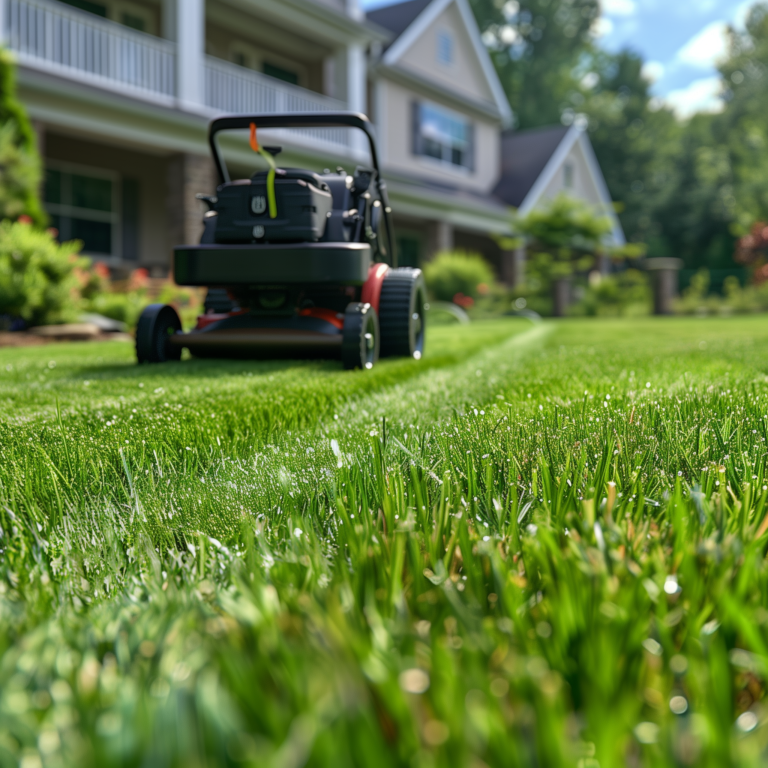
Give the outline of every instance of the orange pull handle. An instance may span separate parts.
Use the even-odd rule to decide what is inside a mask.
[[[257,138],[257,128],[255,123],[251,122],[250,125],[250,145],[251,149],[255,152],[260,152],[260,149]]]

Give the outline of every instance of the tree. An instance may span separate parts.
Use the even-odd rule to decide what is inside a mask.
[[[578,85],[574,72],[584,54],[591,48],[593,25],[599,16],[599,0],[511,0],[501,3],[496,0],[471,0],[479,26],[515,115],[516,127],[524,129],[560,122],[562,113],[569,105],[568,96]]]
[[[654,226],[654,208],[656,199],[669,182],[668,169],[674,160],[680,128],[670,109],[653,107],[649,81],[642,74],[643,61],[639,55],[627,50],[612,55],[595,49],[582,63],[581,90],[571,95],[573,109],[584,115],[591,141],[611,195],[617,206],[622,227],[629,241],[648,242],[658,238],[659,234]]]
[[[41,163],[37,149],[35,134],[25,110],[16,96],[15,67],[11,55],[6,51],[0,49],[0,218],[16,219],[21,215],[29,216],[37,225],[44,225],[47,220],[39,199],[39,187],[41,179]]]

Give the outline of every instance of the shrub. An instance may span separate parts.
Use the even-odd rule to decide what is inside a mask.
[[[424,275],[428,288],[437,301],[453,301],[455,297],[475,299],[489,288],[494,283],[494,273],[489,264],[478,255],[456,252],[441,252],[424,267]]]
[[[652,298],[651,289],[647,274],[635,269],[628,269],[615,274],[600,277],[599,272],[596,279],[590,278],[590,282],[582,299],[570,309],[570,314],[592,316],[633,316],[650,314],[652,306]]]
[[[50,232],[36,229],[28,223],[5,221],[0,222],[0,314],[22,319],[27,325],[37,325],[76,321],[80,308],[80,290],[81,282],[79,272],[87,266],[87,260],[77,255],[81,246],[79,242],[57,243]]]
[[[47,220],[38,196],[41,174],[41,164],[37,148],[36,137],[26,112],[16,96],[15,67],[10,53],[0,49],[0,169],[0,218],[15,218],[27,214],[37,225],[43,225]]]
[[[675,311],[680,314],[714,315],[747,314],[768,312],[768,281],[757,282],[742,287],[737,278],[732,276],[725,279],[723,295],[709,293],[710,279],[708,270],[702,269],[693,276],[690,285],[684,290],[681,298],[676,302]]]

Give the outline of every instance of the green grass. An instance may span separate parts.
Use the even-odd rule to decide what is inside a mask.
[[[529,766],[759,766],[768,758],[768,708],[764,703],[768,658],[768,472],[768,321],[754,319],[575,321],[535,325],[509,320],[433,328],[424,361],[384,361],[371,373],[342,373],[337,364],[196,361],[142,368],[133,365],[129,344],[64,345],[0,351],[0,765],[45,766]]]

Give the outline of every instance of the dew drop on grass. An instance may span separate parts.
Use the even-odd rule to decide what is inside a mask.
[[[657,742],[659,733],[659,728],[655,723],[647,722],[642,722],[636,726],[634,730],[635,736],[640,743],[645,744],[653,744]]]
[[[688,709],[688,701],[683,695],[676,695],[671,698],[669,704],[670,710],[673,714],[680,715],[685,714]]]
[[[429,676],[424,670],[413,668],[404,671],[400,674],[398,679],[401,689],[408,693],[417,694],[423,694],[429,687]]]
[[[746,711],[739,716],[736,721],[736,725],[739,730],[745,733],[747,733],[755,729],[758,724],[758,717],[753,711]]]

